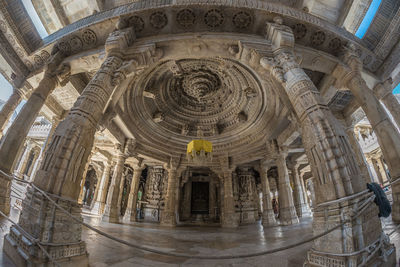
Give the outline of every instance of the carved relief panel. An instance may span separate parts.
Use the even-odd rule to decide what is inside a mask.
[[[160,213],[164,208],[165,203],[164,202],[165,197],[167,188],[168,178],[168,173],[160,165],[155,167],[149,167],[146,182],[145,196],[144,198],[145,202],[144,207],[144,219],[150,221],[159,221],[160,217]]]

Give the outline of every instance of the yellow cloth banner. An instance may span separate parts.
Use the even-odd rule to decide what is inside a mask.
[[[187,146],[187,153],[190,154],[191,154],[193,150],[197,152],[204,150],[204,151],[209,153],[212,152],[212,143],[206,140],[199,139],[201,140],[192,140]]]

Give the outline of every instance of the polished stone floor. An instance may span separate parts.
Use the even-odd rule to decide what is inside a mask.
[[[142,223],[134,224],[113,224],[101,222],[95,217],[85,216],[85,221],[108,233],[123,239],[133,241],[151,248],[158,248],[164,251],[171,251],[179,253],[187,253],[207,255],[233,255],[261,251],[290,244],[311,236],[311,218],[302,219],[298,225],[265,229],[259,224],[242,226],[235,230],[204,226],[180,226],[173,231],[169,228],[161,227],[155,224]],[[90,265],[94,267],[112,266],[116,267],[131,266],[230,266],[302,266],[305,259],[306,251],[311,247],[310,243],[288,250],[264,256],[232,260],[208,260],[186,259],[158,255],[140,251],[112,241],[92,231],[84,229],[83,236],[87,243]],[[400,230],[390,237],[397,247],[397,255],[400,255]],[[3,252],[0,252],[0,266],[14,266]],[[10,224],[2,219],[0,223],[2,227],[0,234],[1,239],[8,230]],[[383,222],[387,232],[395,226],[387,219]],[[12,209],[12,216],[15,220],[19,214],[18,210]],[[0,249],[2,249],[2,241]]]

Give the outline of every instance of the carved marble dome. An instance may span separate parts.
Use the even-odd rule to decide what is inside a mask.
[[[187,143],[201,135],[213,142],[215,152],[217,153],[245,146],[259,141],[258,132],[266,127],[271,112],[266,112],[270,104],[265,91],[256,75],[249,68],[234,60],[222,58],[188,58],[184,59],[164,61],[143,72],[127,92],[125,98],[125,103],[130,119],[129,125],[133,124],[135,129],[131,131],[137,134],[136,138],[153,145],[160,144],[159,150],[171,153],[167,150],[184,152]]]

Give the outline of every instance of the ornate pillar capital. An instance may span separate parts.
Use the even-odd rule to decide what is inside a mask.
[[[260,171],[264,172],[266,174],[271,167],[275,165],[275,161],[270,159],[265,159],[260,161],[260,166],[259,164]]]
[[[173,171],[177,172],[180,166],[181,161],[181,157],[175,157],[171,156],[169,161],[168,163],[164,163],[163,167],[167,170],[169,171],[167,172]]]
[[[280,160],[285,160],[285,162],[288,155],[289,152],[287,147],[285,146],[281,146],[280,148],[279,146],[279,151],[277,155],[277,159]]]

